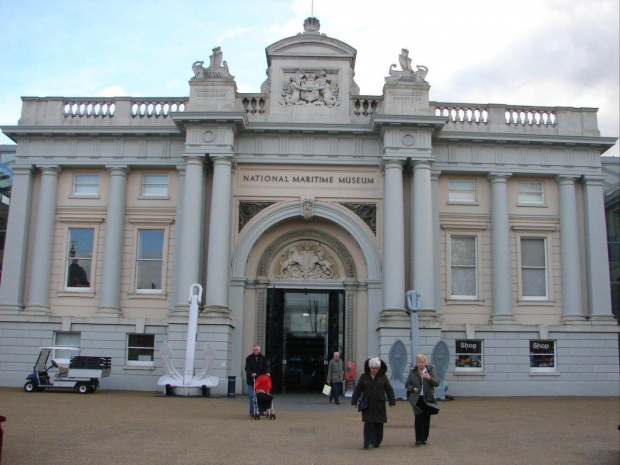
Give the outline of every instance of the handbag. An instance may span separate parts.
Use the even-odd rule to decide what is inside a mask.
[[[368,407],[368,397],[363,397],[359,400],[358,407],[358,412],[362,412],[366,410]]]
[[[325,395],[329,396],[331,393],[331,389],[332,389],[330,385],[326,384],[325,383],[322,393]]]

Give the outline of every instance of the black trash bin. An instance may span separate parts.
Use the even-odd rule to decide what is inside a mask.
[[[228,376],[228,393],[227,397],[230,398],[235,398],[236,382],[236,376]]]

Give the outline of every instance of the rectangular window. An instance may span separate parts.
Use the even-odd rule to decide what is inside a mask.
[[[81,341],[81,334],[73,332],[56,332],[54,335],[54,347],[62,347],[79,348]],[[61,366],[68,367],[71,357],[79,355],[79,350],[61,349],[54,349],[50,357],[57,362]]]
[[[136,290],[143,292],[161,292],[162,288],[162,276],[164,260],[163,261],[164,229],[144,229],[138,231],[137,269],[136,272]]]
[[[455,368],[459,370],[483,371],[483,340],[455,340],[455,355],[456,353]]]
[[[142,182],[142,196],[155,197],[168,197],[168,174],[144,174]]]
[[[154,335],[144,334],[127,334],[127,345],[126,362],[130,365],[152,365],[154,360]]]
[[[521,237],[521,260],[522,296],[524,299],[537,300],[544,300],[548,298],[547,287],[547,265],[546,242],[544,238]]]
[[[477,297],[477,251],[476,236],[456,236],[450,236],[450,258],[451,280],[451,298],[464,298],[469,299]]]
[[[544,199],[543,182],[518,182],[518,202],[521,204],[529,204],[540,205],[544,203]]]
[[[529,340],[530,364],[530,371],[557,371],[555,347],[555,341],[551,340]]]
[[[475,184],[475,180],[465,180],[449,179],[449,202],[464,203],[475,203],[476,199]]]
[[[99,174],[94,174],[76,173],[74,176],[73,194],[79,196],[97,196],[99,193],[98,189],[99,187]]]
[[[94,236],[94,229],[88,228],[69,228],[69,240],[67,248],[67,261],[66,288],[78,288],[87,289],[91,287],[91,278],[93,254]]]

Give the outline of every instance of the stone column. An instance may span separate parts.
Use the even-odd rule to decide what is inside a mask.
[[[110,182],[106,220],[106,230],[103,254],[101,285],[99,304],[97,311],[97,315],[114,317],[121,315],[120,302],[120,288],[121,282],[122,260],[126,191],[127,167],[107,167],[110,175]]]
[[[413,282],[413,289],[417,290],[420,294],[422,316],[435,316],[435,294],[434,287],[435,275],[434,271],[435,263],[434,257],[433,216],[431,173],[431,163],[427,161],[415,161],[413,169],[412,204],[413,208],[412,229],[412,242],[413,262],[412,266]]]
[[[514,322],[512,307],[512,288],[511,275],[509,221],[507,193],[507,181],[511,174],[491,173],[489,177],[491,184],[491,223],[492,245],[492,261],[493,273],[492,280],[493,302],[493,314],[491,319],[493,323],[501,323]]]
[[[433,236],[435,239],[433,242],[434,274],[434,288],[435,294],[434,298],[436,315],[439,317],[441,314],[441,306],[442,302],[441,287],[440,239],[440,229],[439,206],[439,194],[438,183],[441,172],[439,171],[431,171],[431,194],[432,204],[433,226]]]
[[[49,297],[53,239],[57,198],[57,187],[60,168],[56,166],[41,167],[41,180],[35,227],[33,251],[31,266],[29,294],[26,310],[31,313],[49,314]]]
[[[604,177],[585,176],[582,181],[584,186],[585,231],[586,253],[586,268],[588,300],[588,312],[590,320],[593,320],[615,324],[612,312],[611,301],[611,291],[609,269],[609,259],[607,246],[606,225],[604,206],[603,183]]]
[[[206,307],[217,308],[228,308],[228,296],[230,269],[230,231],[232,200],[232,172],[233,158],[222,156],[212,157],[214,168],[209,227],[209,236],[207,268]]]
[[[383,310],[404,310],[405,293],[404,212],[403,185],[402,178],[403,164],[402,160],[384,160],[384,170],[385,174],[384,185],[383,214],[383,235],[382,239],[383,255]]]
[[[176,238],[176,245],[180,247],[180,261],[176,311],[189,311],[188,295],[191,285],[199,282],[200,277],[201,247],[202,243],[203,219],[204,179],[203,173],[204,163],[203,155],[184,155],[185,163],[185,178],[183,196],[183,217],[180,236]]]
[[[172,278],[171,291],[169,305],[169,314],[173,314],[177,301],[179,300],[181,260],[181,245],[184,199],[183,201],[185,178],[185,165],[176,167],[179,174],[178,180],[176,212],[174,232],[174,242],[173,257]],[[186,299],[189,295],[189,288],[187,294]]]
[[[580,247],[578,233],[578,226],[575,184],[575,176],[558,176],[560,212],[560,237],[562,264],[562,269],[563,323],[583,322],[585,318],[583,308],[580,257]]]
[[[2,279],[0,289],[0,311],[4,313],[22,310],[24,303],[24,290],[28,244],[29,222],[32,194],[33,167],[31,166],[13,167],[12,193],[9,212],[3,262]]]

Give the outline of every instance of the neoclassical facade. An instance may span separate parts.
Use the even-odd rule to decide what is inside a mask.
[[[219,48],[214,49],[208,67],[201,60],[193,64],[188,98],[24,98],[20,123],[1,129],[18,144],[0,294],[0,384],[20,386],[42,345],[78,345],[85,355],[113,356],[112,375],[101,382],[103,388],[155,390],[163,373],[159,347],[168,341],[179,367],[185,358],[190,288],[195,282],[205,287],[195,349],[211,344],[217,354],[210,373],[221,379],[214,393],[226,394],[228,377],[235,376],[237,393],[244,389],[244,359],[258,343],[269,360],[276,392],[312,392],[323,385],[325,363],[337,349],[358,374],[366,357],[377,354],[387,361],[394,342],[401,340],[408,348],[412,329],[405,296],[410,289],[420,293],[419,346],[429,356],[440,339],[450,350],[446,379],[451,395],[618,395],[618,325],[612,316],[600,155],[616,141],[599,135],[596,109],[437,102],[430,100],[431,73],[424,65],[413,68],[407,50],[393,51],[400,64],[387,69],[382,95],[362,96],[354,78],[356,49],[321,32],[318,19],[307,18],[302,33],[267,46],[267,78],[257,93],[241,94]]]

